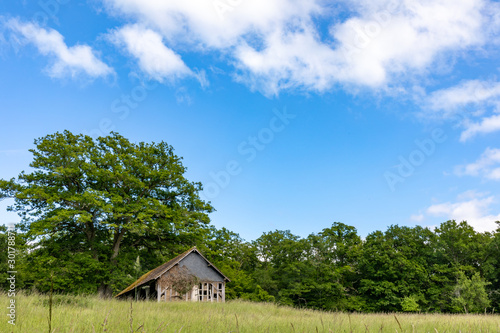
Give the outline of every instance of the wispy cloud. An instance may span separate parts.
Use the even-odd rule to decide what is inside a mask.
[[[179,55],[164,45],[161,35],[154,31],[136,24],[134,25],[128,25],[114,31],[109,35],[110,39],[116,44],[121,46],[131,55],[137,60],[139,68],[150,78],[161,82],[194,75],[192,71],[188,68]]]
[[[48,74],[52,77],[56,78],[73,77],[84,74],[92,78],[103,77],[114,73],[113,69],[98,59],[91,47],[87,45],[76,45],[69,47],[65,44],[63,36],[55,30],[51,29],[45,29],[35,24],[23,22],[17,19],[10,19],[6,24],[9,29],[16,35],[21,43],[30,43],[34,45],[42,55],[48,56],[52,60],[52,64],[47,69]]]
[[[483,193],[478,193],[474,191],[469,191],[458,197],[456,202],[447,202],[433,205],[427,208],[426,214],[432,216],[442,217],[446,219],[461,221],[466,220],[477,232],[494,231],[498,225],[494,222],[500,220],[500,214],[495,215],[490,213],[492,207],[496,206],[497,200],[496,196],[488,196]]]
[[[473,49],[486,44],[499,31],[495,16],[487,13],[498,4],[489,1],[449,0],[398,2],[387,0],[378,0],[370,2],[354,0],[339,2],[335,8],[321,0],[277,0],[272,2],[263,0],[222,2],[216,1],[194,0],[189,2],[152,0],[103,0],[112,14],[119,14],[149,27],[160,33],[173,50],[182,45],[189,45],[191,49],[201,52],[213,50],[227,57],[234,66],[237,80],[268,95],[275,95],[283,90],[298,89],[322,92],[331,89],[336,85],[352,85],[379,88],[401,83],[418,75],[426,75],[439,57]],[[349,13],[347,19],[339,20],[339,12]]]
[[[500,180],[500,149],[487,148],[478,160],[472,163],[465,165],[456,167],[455,172],[457,175],[461,176],[465,175],[481,177],[491,180]]]
[[[436,91],[432,93],[429,99],[429,105],[432,110],[443,112],[444,117],[445,116],[460,110],[464,107],[470,105],[478,105],[495,101],[495,103],[500,96],[500,82],[492,82],[477,80],[468,80],[470,81],[465,81],[456,86]]]
[[[462,133],[460,137],[460,141],[464,142],[479,134],[486,134],[495,132],[500,130],[500,114],[496,114],[498,115],[493,115],[489,117],[484,117],[478,122],[473,122],[465,124],[466,128]]]
[[[494,81],[469,80],[461,83],[455,86],[433,92],[429,97],[427,103],[428,113],[447,119],[451,118],[458,119],[464,129],[460,136],[460,141],[465,142],[480,134],[485,134],[500,131],[500,82]]]
[[[352,87],[368,87],[376,90],[403,86],[419,77],[427,77],[438,67],[437,62],[492,44],[499,32],[500,18],[492,12],[500,11],[500,4],[490,0],[447,0],[398,2],[391,0],[376,0],[368,2],[359,0],[344,0],[333,4],[320,0],[263,0],[241,1],[197,0],[185,1],[143,0],[103,0],[106,10],[115,17],[120,16],[127,24],[110,32],[111,39],[136,60],[140,69],[151,78],[161,82],[194,75],[204,85],[202,76],[193,72],[181,58],[182,50],[218,57],[230,65],[234,79],[269,96],[278,95],[282,90],[329,91],[337,86]],[[83,72],[93,77],[107,75],[113,70],[100,61],[88,45],[67,46],[58,31],[12,20],[8,22],[13,30],[38,47],[40,52],[53,57],[54,62],[48,72],[55,77]],[[433,107],[446,110],[468,102],[467,97],[457,95],[460,89],[434,96]],[[464,85],[462,92],[473,88]]]
[[[424,214],[414,214],[416,215],[411,215],[410,220],[416,222],[422,222],[425,218]]]

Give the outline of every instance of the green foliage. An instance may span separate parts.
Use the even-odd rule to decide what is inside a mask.
[[[481,267],[481,272],[484,277],[490,284],[486,288],[493,307],[500,308],[500,222],[496,221],[498,227],[495,233],[491,236],[491,240],[488,245],[485,251],[487,254],[487,258],[484,263]]]
[[[10,284],[7,278],[9,277],[7,272],[15,270],[17,271],[24,272],[28,268],[26,263],[27,251],[28,246],[25,234],[21,232],[8,233],[6,226],[0,225],[0,249],[2,249],[0,252],[0,290],[8,290]],[[26,278],[24,274],[16,274],[16,289],[26,288]],[[11,259],[16,262],[9,262],[9,258],[8,259],[9,252],[15,254],[15,258]],[[14,270],[9,266],[10,264],[14,265]]]
[[[68,291],[80,288],[87,291],[89,283],[94,283],[94,289],[99,288],[103,294],[109,294],[117,276],[123,274],[117,270],[123,257],[135,257],[146,250],[150,257],[158,256],[179,244],[189,244],[201,239],[202,230],[209,221],[207,214],[212,211],[212,207],[200,199],[198,193],[202,188],[200,183],[191,183],[184,178],[185,168],[171,146],[165,143],[133,143],[116,133],[94,140],[88,136],[78,135],[65,131],[34,140],[36,148],[31,150],[34,158],[30,165],[33,171],[21,173],[17,180],[0,181],[0,193],[2,197],[14,197],[15,203],[11,209],[17,211],[23,219],[22,226],[34,249],[33,262],[34,277],[31,283],[46,288],[39,280],[50,268],[59,276],[58,287]],[[86,266],[95,270],[95,278],[87,277]]]
[[[226,286],[226,299],[233,299],[247,297],[255,291],[255,284],[250,272],[257,260],[254,256],[250,245],[242,240],[239,235],[224,228],[219,230],[210,225],[205,231],[203,241],[198,244],[198,247],[208,260],[218,267],[231,281]]]
[[[459,272],[459,276],[453,292],[452,303],[459,309],[463,309],[465,313],[477,313],[484,312],[491,304],[486,291],[486,287],[489,283],[480,277],[479,273],[475,273],[471,279],[467,277],[464,272]]]
[[[266,291],[259,286],[261,285],[257,285],[255,290],[251,293],[246,293],[241,295],[241,299],[246,300],[257,302],[273,302],[275,301],[275,297],[271,295]]]
[[[402,301],[401,302],[402,311],[405,312],[419,312],[420,310],[419,303],[418,305],[417,298],[414,296],[407,296],[409,297],[404,297]]]
[[[49,292],[51,288],[50,276],[53,272],[53,287],[56,292],[92,294],[96,292],[96,287],[102,277],[103,268],[104,264],[94,260],[90,254],[86,253],[70,253],[64,252],[57,254],[50,252],[48,248],[44,247],[34,251],[27,259],[28,268],[21,270],[25,273],[26,287],[35,289],[42,292]]]
[[[412,228],[406,227],[392,226],[384,233],[378,231],[368,235],[366,241],[363,245],[362,255],[359,264],[359,271],[360,281],[358,287],[366,301],[368,311],[401,311],[401,300],[412,295],[418,295],[432,284],[430,280],[429,264],[432,260],[433,253],[427,245],[432,241],[434,236],[430,230],[419,227]]]
[[[232,231],[210,225],[208,215],[214,208],[199,198],[202,184],[190,182],[184,177],[186,169],[167,143],[133,143],[116,133],[96,139],[64,131],[35,140],[30,173],[22,172],[17,179],[0,180],[0,198],[15,198],[15,204],[11,208],[23,217],[16,236],[16,269],[24,273],[18,276],[17,287],[47,292],[50,288],[50,277],[53,273],[54,291],[64,293],[90,294],[98,291],[104,294],[123,289],[143,274],[196,245],[206,257],[231,279],[226,288],[226,299],[242,299],[317,309],[365,312],[479,312],[500,308],[500,229],[493,233],[478,233],[466,222],[446,221],[433,231],[427,228],[392,225],[385,231],[373,231],[363,241],[354,227],[338,222],[303,239],[288,230],[277,230],[263,233],[258,239],[248,242]],[[6,288],[7,253],[3,250],[0,254],[0,288]],[[7,247],[6,228],[0,226],[0,246]]]

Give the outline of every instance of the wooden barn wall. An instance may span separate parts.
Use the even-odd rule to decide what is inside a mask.
[[[196,252],[192,252],[187,256],[180,261],[179,266],[186,266],[192,274],[199,278],[200,281],[205,281],[224,282],[224,277],[219,273],[212,267],[207,265],[209,264]]]

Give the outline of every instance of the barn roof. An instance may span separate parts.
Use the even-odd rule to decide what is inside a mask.
[[[230,282],[230,279],[225,276],[220,270],[207,259],[203,255],[195,246],[165,263],[152,270],[151,270],[143,275],[137,280],[114,297],[120,296],[152,280],[156,280],[165,273],[167,272],[191,253],[194,252],[198,253],[211,267],[224,277],[224,279]]]

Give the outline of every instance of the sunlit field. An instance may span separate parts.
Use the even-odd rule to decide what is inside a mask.
[[[132,302],[113,300],[101,300],[96,297],[53,295],[52,332],[216,332],[500,332],[500,315],[454,315],[432,314],[354,314],[297,309],[269,304],[232,301],[225,303],[193,303],[179,302],[169,303],[143,302]],[[49,300],[47,296],[18,294],[16,298],[16,326],[8,324],[6,315],[2,315],[1,332],[49,332]],[[7,305],[9,300],[6,294],[0,294],[1,304]]]

